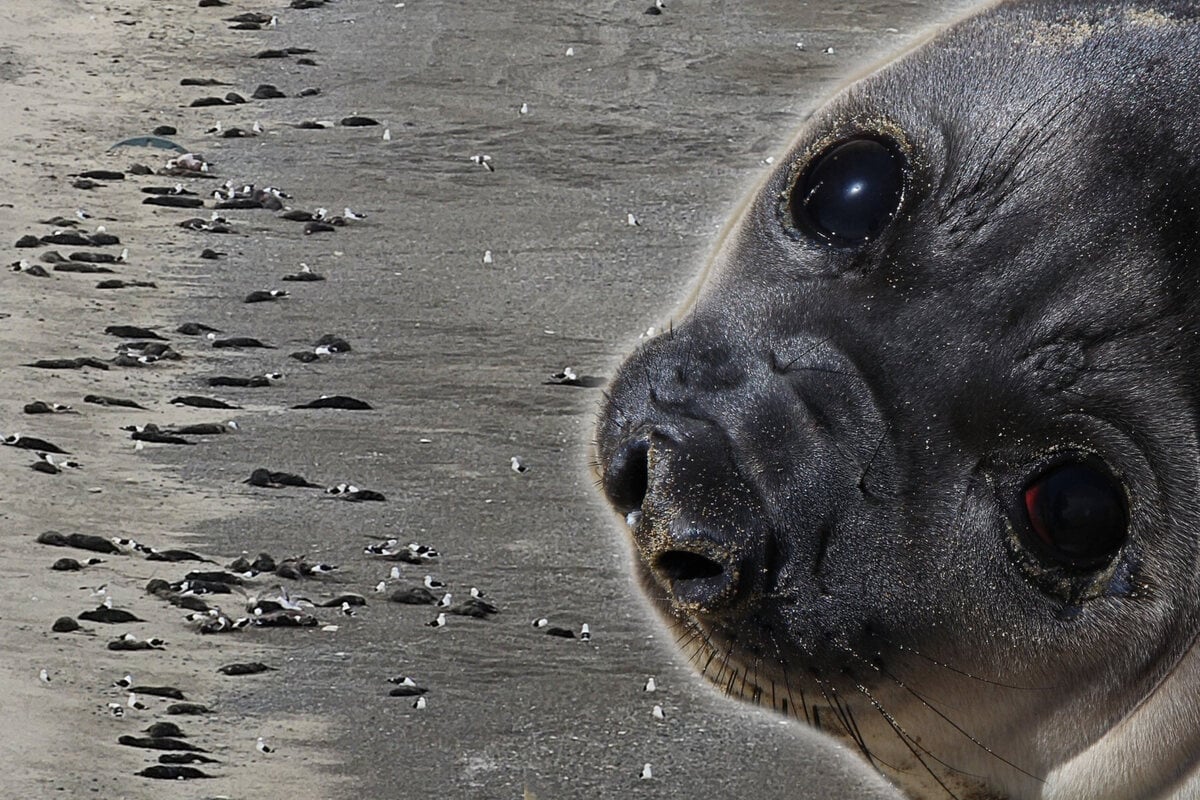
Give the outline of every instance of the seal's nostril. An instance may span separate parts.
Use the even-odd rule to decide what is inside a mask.
[[[615,455],[605,477],[605,489],[613,505],[624,514],[634,510],[640,509],[648,489],[648,463],[649,441],[643,438],[626,441]]]
[[[699,580],[716,577],[725,572],[722,564],[709,558],[687,551],[674,550],[663,553],[657,558],[656,563],[658,570],[672,582]]]

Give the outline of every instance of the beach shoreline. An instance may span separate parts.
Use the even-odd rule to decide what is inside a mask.
[[[760,797],[885,798],[885,785],[850,752],[808,729],[721,697],[698,678],[634,588],[618,522],[598,498],[586,461],[600,390],[546,384],[564,365],[602,379],[647,327],[668,325],[672,303],[686,296],[722,223],[816,100],[854,64],[910,40],[933,12],[917,7],[799,10],[784,0],[647,14],[639,4],[610,0],[578,9],[549,4],[336,1],[310,11],[240,2],[212,9],[185,2],[12,0],[0,9],[0,22],[24,35],[0,49],[0,102],[21,112],[0,175],[0,227],[9,238],[8,261],[42,264],[49,278],[6,270],[0,324],[0,401],[6,429],[60,443],[85,466],[53,476],[33,472],[31,451],[0,447],[8,485],[0,510],[9,534],[0,595],[0,637],[12,654],[0,668],[0,685],[21,728],[0,735],[0,754],[21,765],[0,795],[95,797],[669,797],[738,785]],[[201,636],[144,586],[153,578],[177,580],[191,567],[117,555],[78,574],[49,571],[54,559],[87,555],[34,542],[45,529],[134,538],[156,548],[187,548],[224,565],[244,552],[337,565],[333,574],[297,580],[258,575],[245,594],[363,595],[364,607],[313,609],[321,626]],[[157,285],[99,291],[100,276],[61,273],[16,239],[55,229],[37,221],[82,210],[131,250],[116,276]],[[289,207],[367,213],[335,231],[311,234],[267,209],[224,210],[232,235],[184,230],[178,222],[215,211],[206,194],[228,180],[282,189]],[[176,721],[221,764],[199,765],[218,779],[162,782],[133,775],[158,754],[115,743],[160,719]],[[119,339],[102,332],[112,324],[149,326],[167,336],[183,360],[101,370],[37,370],[22,365],[41,358],[113,358]],[[115,604],[147,620],[127,630],[168,640],[165,651],[110,653],[104,644],[127,627],[96,625],[94,635],[49,633],[53,620],[96,606],[100,584]],[[106,707],[127,697],[110,683],[125,674],[177,686],[218,713],[198,718],[163,717],[165,701],[115,720]],[[461,603],[476,586],[501,609],[489,620],[454,616],[435,629],[436,608],[388,603],[389,592],[421,584],[427,572]],[[133,176],[135,162],[161,171],[171,152],[111,145],[173,125],[173,140],[211,161],[215,177]],[[314,489],[251,487],[243,481],[258,467],[300,474],[324,487],[347,482],[384,493],[386,502],[347,503]],[[124,427],[233,421],[237,432],[137,450]],[[400,569],[363,554],[364,545],[392,538],[436,547],[441,557]],[[273,349],[220,350],[174,329],[189,320],[264,340]],[[180,183],[207,199],[195,210],[143,206],[142,188]],[[188,107],[203,95],[251,94],[268,82],[287,96],[230,106]],[[285,378],[263,388],[208,388],[207,377],[278,372]],[[300,410],[293,406],[333,393],[367,400],[370,411]],[[100,168],[127,171],[125,180],[76,190],[71,173]],[[166,401],[182,393],[223,397],[240,409],[177,408]],[[402,674],[429,688],[426,709],[389,694]],[[252,11],[279,17],[260,31],[230,31],[224,18]],[[326,333],[346,337],[354,349],[298,362]],[[589,623],[591,642],[549,637],[529,623],[541,617],[576,633]],[[24,415],[21,406],[36,399],[73,405],[78,414]],[[253,660],[275,668],[262,676],[226,677],[216,667]],[[136,399],[146,411],[83,404],[87,393]],[[281,302],[242,303],[251,290],[289,289]],[[222,139],[210,129],[258,124],[259,135]],[[281,283],[305,263],[327,281]],[[254,54],[289,47],[315,51],[259,60]],[[209,77],[229,85],[180,87],[180,79]],[[343,126],[347,116],[373,117],[379,125]],[[239,592],[221,608],[245,614]],[[642,691],[650,674],[659,680],[654,698]]]

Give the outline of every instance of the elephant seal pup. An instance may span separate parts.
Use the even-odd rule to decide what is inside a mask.
[[[599,421],[597,455],[604,493],[630,528],[642,582],[704,674],[727,693],[771,706],[843,738],[914,798],[1200,798],[1200,217],[1200,7],[1191,2],[1002,2],[952,26],[844,90],[814,116],[724,233],[699,289],[671,331],[647,342],[620,368]]]

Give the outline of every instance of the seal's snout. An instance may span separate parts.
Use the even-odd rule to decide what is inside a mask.
[[[718,427],[696,421],[676,420],[647,425],[614,446],[603,474],[603,488],[611,504],[624,516],[647,578],[664,590],[673,604],[701,612],[715,612],[733,607],[754,570],[748,568],[762,535],[747,512],[754,505],[749,488],[739,479],[728,439]]]

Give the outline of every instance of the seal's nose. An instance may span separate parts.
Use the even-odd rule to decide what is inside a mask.
[[[649,486],[649,468],[648,464],[650,443],[647,437],[637,437],[625,441],[617,450],[604,474],[603,485],[610,502],[621,514],[626,515],[641,508]]]
[[[668,590],[676,603],[711,612],[729,604],[736,595],[742,573],[740,559],[721,544],[723,538],[717,531],[695,524],[671,525],[671,534],[662,544],[666,549],[659,550],[651,559],[652,571]]]
[[[757,548],[756,527],[748,515],[754,504],[747,486],[738,479],[727,440],[718,429],[703,424],[677,424],[652,426],[624,439],[613,451],[603,477],[603,488],[613,506],[625,517],[643,565],[674,602],[697,610],[714,611],[731,606],[754,571],[747,568]]]

